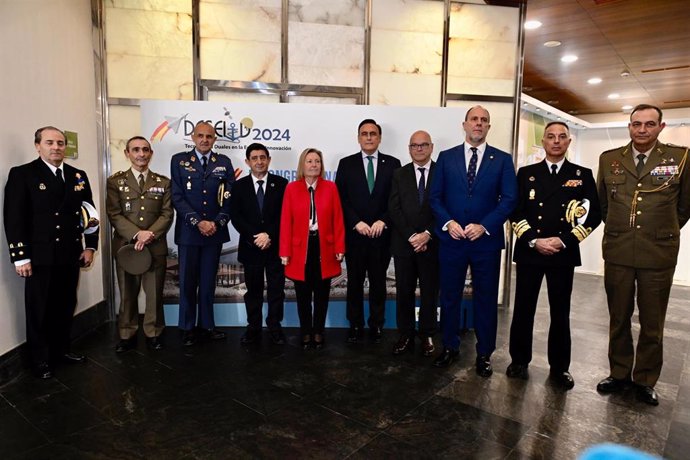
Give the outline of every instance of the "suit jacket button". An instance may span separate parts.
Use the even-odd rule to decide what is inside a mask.
[[[58,242],[61,240],[59,238],[55,238],[55,241]]]
[[[56,229],[60,229],[60,225],[56,225]]]

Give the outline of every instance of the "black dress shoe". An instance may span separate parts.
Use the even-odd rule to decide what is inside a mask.
[[[560,372],[550,371],[549,379],[557,385],[561,387],[566,390],[569,390],[573,388],[575,384],[574,380],[571,374],[567,371]]]
[[[639,385],[637,388],[637,399],[640,401],[650,405],[657,406],[659,403],[657,394],[654,388],[650,386]]]
[[[260,331],[251,330],[247,329],[240,339],[240,343],[243,345],[250,345],[260,341],[261,336],[260,335]]]
[[[71,364],[82,363],[86,361],[86,356],[80,354],[69,352],[67,352],[61,356],[61,360],[62,362]]]
[[[597,391],[603,393],[612,393],[621,391],[631,382],[627,380],[616,379],[610,376],[598,382]]]
[[[193,332],[194,331],[184,331],[182,342],[183,342],[183,346],[188,347],[193,346],[196,342],[196,338]]]
[[[476,360],[476,371],[477,375],[481,376],[486,378],[491,376],[493,372],[489,356],[479,355]]]
[[[425,337],[421,339],[421,351],[423,356],[432,356],[435,350],[435,345],[434,347],[433,339],[430,337]]]
[[[440,355],[433,361],[433,366],[440,368],[444,368],[449,366],[455,359],[459,354],[458,350],[454,350],[444,347],[444,348]]]
[[[312,347],[312,342],[311,335],[307,334],[305,334],[304,336],[303,334],[301,341],[301,345],[303,350],[307,350]]]
[[[373,327],[371,328],[370,329],[369,334],[371,341],[379,345],[382,341],[382,329],[379,327]]]
[[[313,345],[316,350],[322,350],[325,345],[325,340],[323,335],[321,334],[314,334]]]
[[[221,340],[225,339],[227,335],[226,334],[225,332],[214,328],[215,329],[210,329],[204,330],[204,331],[203,335],[205,339],[210,340],[216,341],[217,340]]]
[[[135,344],[135,343],[134,339],[121,339],[117,344],[115,348],[115,352],[119,354],[130,350],[134,348]]]
[[[517,378],[525,380],[529,379],[528,369],[528,365],[526,365],[515,363],[511,363],[508,367],[506,371],[506,375],[510,378]]]
[[[276,331],[272,331],[269,333],[272,344],[277,345],[285,345],[286,341],[286,338],[282,330],[278,330]]]
[[[362,329],[358,327],[350,327],[348,333],[347,340],[346,338],[347,343],[355,343],[362,338]]]
[[[396,343],[393,348],[392,353],[394,355],[400,355],[404,353],[413,351],[414,347],[414,339],[406,336],[401,336]]]
[[[52,370],[47,362],[39,362],[35,367],[34,371],[37,378],[44,379],[49,379],[53,377]]]
[[[163,349],[163,345],[159,338],[160,337],[151,337],[146,339],[147,348],[151,350],[153,350],[158,351]]]

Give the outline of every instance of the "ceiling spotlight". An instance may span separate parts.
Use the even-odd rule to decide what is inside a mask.
[[[564,55],[561,59],[562,62],[566,63],[570,63],[574,62],[578,60],[578,57],[575,55]]]
[[[559,41],[555,40],[551,40],[544,43],[543,46],[551,48],[560,46],[562,43]]]
[[[620,74],[621,77],[625,78],[630,76],[631,74],[631,72],[627,67],[623,69],[623,70]]]
[[[608,99],[616,99],[620,98],[620,94],[616,93],[612,93],[612,94],[607,95]]]
[[[529,30],[533,30],[538,28],[541,27],[542,23],[540,21],[536,20],[529,20],[531,21],[526,21],[524,25],[525,29]]]
[[[548,99],[547,104],[554,106],[552,105],[557,105],[559,102],[559,100],[549,100]]]
[[[536,112],[540,112],[542,110],[540,108],[536,108],[535,110]]]
[[[602,79],[598,77],[594,77],[587,80],[587,83],[593,85],[598,84],[602,82]]]
[[[634,108],[633,107],[632,105],[625,105],[621,107],[621,109],[623,112],[630,111]]]

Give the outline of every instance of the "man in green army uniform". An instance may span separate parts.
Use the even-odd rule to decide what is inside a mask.
[[[610,376],[598,383],[597,390],[603,393],[618,392],[632,382],[636,384],[638,399],[648,404],[658,405],[658,398],[654,387],[660,375],[663,359],[663,332],[668,301],[679,250],[680,229],[690,218],[690,173],[687,159],[688,149],[658,142],[658,136],[665,126],[660,108],[642,103],[633,109],[628,126],[631,140],[628,145],[602,153],[599,160],[598,187],[604,223],[603,256],[605,263],[605,285],[610,316],[609,351]],[[636,299],[639,313],[640,332],[636,352],[633,347],[631,320]]]
[[[153,152],[148,141],[139,135],[128,140],[124,153],[132,165],[130,169],[116,173],[107,179],[107,189],[106,208],[109,219],[114,229],[112,248],[114,255],[126,245],[133,245],[134,251],[149,251],[151,255],[151,262],[150,266],[135,270],[127,269],[124,259],[118,259],[117,268],[118,285],[121,298],[118,317],[119,340],[115,352],[121,353],[133,348],[135,344],[139,318],[138,297],[142,284],[146,297],[143,327],[149,349],[157,350],[163,348],[159,338],[164,326],[163,303],[162,299],[166,265],[167,248],[166,235],[172,223],[173,215],[170,178],[152,172],[148,168]]]

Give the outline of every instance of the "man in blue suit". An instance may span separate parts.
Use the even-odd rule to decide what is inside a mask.
[[[179,327],[183,332],[183,345],[188,346],[194,345],[198,338],[194,331],[195,324],[199,326],[201,337],[216,340],[225,339],[225,333],[215,329],[213,309],[217,270],[223,243],[230,240],[227,225],[229,221],[230,191],[234,178],[234,170],[230,160],[227,156],[211,151],[217,136],[212,125],[206,122],[200,122],[195,125],[192,137],[195,144],[195,150],[175,154],[171,160],[172,202],[177,213],[175,227],[175,241],[179,249],[180,302],[179,309]]]
[[[486,137],[490,127],[490,116],[488,111],[480,106],[474,106],[467,112],[463,126],[466,135],[464,143],[440,153],[436,166],[430,192],[430,204],[436,219],[439,242],[440,281],[442,313],[441,318],[444,349],[434,362],[435,367],[448,367],[458,355],[459,343],[460,308],[467,267],[471,268],[473,283],[473,302],[477,352],[476,367],[477,374],[488,378],[492,373],[490,357],[496,346],[497,310],[501,251],[505,246],[504,223],[517,204],[517,183],[512,157],[507,153],[486,144]]]

